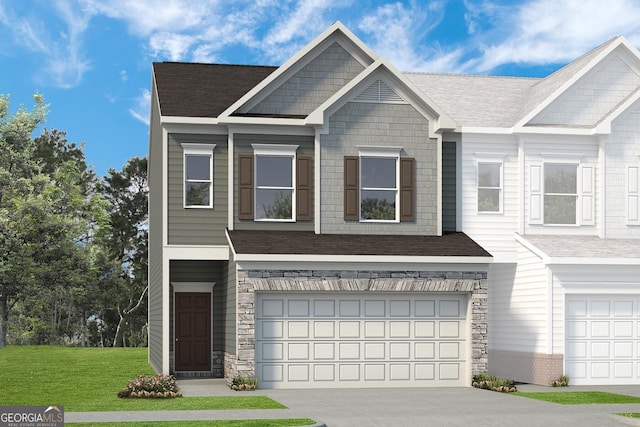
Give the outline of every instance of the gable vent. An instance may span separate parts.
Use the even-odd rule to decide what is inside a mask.
[[[394,90],[381,80],[377,80],[354,99],[359,102],[384,103],[406,103]]]

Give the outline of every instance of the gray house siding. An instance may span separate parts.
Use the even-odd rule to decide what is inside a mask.
[[[253,154],[253,149],[251,144],[275,144],[298,145],[297,155],[314,156],[314,138],[310,136],[284,135],[265,135],[243,134],[234,134],[234,149],[235,153],[234,166],[234,191],[237,196],[238,192],[238,175],[239,171],[238,156],[245,154]],[[272,230],[295,231],[310,231],[314,229],[313,221],[281,222],[256,222],[252,220],[238,220],[238,196],[234,198],[234,229],[241,230]]]
[[[149,195],[149,268],[148,312],[149,332],[148,341],[149,351],[148,356],[150,365],[156,372],[163,373],[163,355],[168,349],[163,348],[163,332],[164,328],[163,309],[163,218],[162,214],[163,176],[162,166],[163,162],[162,135],[156,91],[154,87],[151,100],[151,117],[148,171]]]
[[[224,294],[223,298],[225,318],[224,349],[225,352],[231,354],[236,354],[236,324],[237,318],[236,297],[237,293],[236,288],[236,263],[230,260],[226,265]],[[233,257],[230,253],[230,259]]]
[[[443,231],[456,231],[456,143],[443,141],[442,156],[442,225]]]
[[[437,142],[428,138],[429,132],[429,121],[410,105],[377,103],[363,103],[351,102],[344,106],[331,116],[329,123],[329,133],[321,136],[321,166],[322,170],[321,195],[321,233],[398,234],[437,235],[437,162]],[[383,223],[344,221],[344,156],[358,156],[358,148],[363,146],[380,147],[402,147],[401,156],[415,158],[416,222],[387,224]]]
[[[357,75],[364,70],[364,66],[354,59],[352,55],[337,43],[334,43],[252,109],[250,113],[259,114],[307,115],[329,98]]]
[[[168,144],[168,243],[179,245],[226,245],[227,243],[224,231],[227,225],[227,212],[228,200],[227,196],[228,168],[227,160],[228,156],[227,135],[170,134]],[[213,191],[214,197],[212,209],[184,208],[183,161],[183,150],[180,143],[187,143],[217,144],[214,150],[213,181]]]

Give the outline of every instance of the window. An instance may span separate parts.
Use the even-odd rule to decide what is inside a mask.
[[[628,224],[633,225],[640,225],[640,168],[636,166],[628,168],[628,175],[627,198],[628,198],[627,217]]]
[[[361,186],[360,191],[360,218],[364,221],[372,220],[377,221],[397,221],[398,189],[398,161],[399,157],[367,157],[361,156],[360,159]]]
[[[566,225],[573,224],[577,224],[577,203],[578,193],[577,172],[578,166],[575,164],[550,164],[548,163],[544,165],[544,224],[561,224]]]
[[[501,212],[502,200],[502,164],[497,162],[482,162],[478,164],[478,212]]]
[[[216,144],[192,144],[182,143],[184,157],[183,161],[184,179],[184,208],[213,208],[213,151]]]
[[[254,196],[255,220],[293,221],[295,217],[296,195],[294,185],[296,181],[295,154],[298,146],[268,145],[253,144],[255,160],[255,191]]]

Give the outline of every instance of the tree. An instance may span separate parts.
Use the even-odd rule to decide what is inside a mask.
[[[115,306],[110,308],[117,313],[117,325],[113,342],[114,346],[126,346],[125,326],[129,325],[130,337],[146,327],[146,309],[147,279],[148,227],[147,198],[148,194],[147,179],[147,158],[134,157],[130,159],[120,172],[110,168],[101,186],[101,192],[109,205],[109,215],[110,229],[103,239],[105,251],[103,255],[104,273],[104,294]],[[110,315],[103,311],[102,316]]]

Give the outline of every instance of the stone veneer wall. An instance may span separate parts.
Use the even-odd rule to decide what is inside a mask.
[[[487,300],[488,291],[487,272],[483,271],[462,272],[458,271],[325,271],[239,270],[237,276],[238,332],[238,346],[237,355],[225,353],[224,369],[226,380],[230,383],[235,376],[255,377],[255,292],[282,291],[331,292],[422,292],[443,293],[450,292],[471,294],[471,358],[472,374],[486,373],[488,368],[487,335],[488,331]]]

